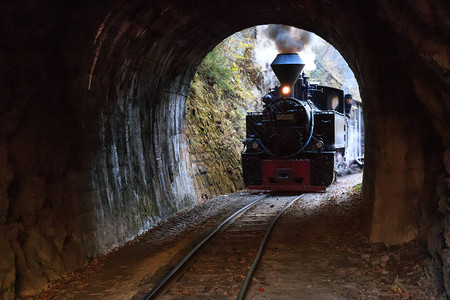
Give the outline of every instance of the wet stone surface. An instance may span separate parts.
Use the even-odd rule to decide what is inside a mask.
[[[254,275],[247,295],[248,299],[431,299],[445,299],[441,291],[436,290],[431,280],[423,275],[422,264],[425,258],[424,253],[417,248],[414,242],[400,246],[386,248],[383,244],[372,243],[362,234],[360,226],[361,202],[359,190],[362,174],[356,174],[341,178],[323,194],[308,194],[287,211],[278,222],[270,238],[258,270]],[[126,299],[145,294],[199,241],[236,209],[264,195],[257,192],[241,192],[215,198],[193,209],[180,214],[107,256],[97,259],[86,268],[52,284],[51,288],[41,293],[38,299]]]

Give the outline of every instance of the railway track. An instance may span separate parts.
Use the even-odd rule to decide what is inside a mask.
[[[185,299],[193,298],[236,299],[243,299],[253,274],[255,270],[271,231],[276,221],[283,213],[289,207],[302,196],[269,197],[256,200],[236,212],[223,222],[185,256],[143,299],[177,299],[181,296]]]

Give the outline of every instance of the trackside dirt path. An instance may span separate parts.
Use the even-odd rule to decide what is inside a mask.
[[[247,295],[247,299],[446,299],[434,287],[430,280],[422,275],[422,263],[425,257],[415,246],[415,241],[405,245],[387,248],[380,244],[372,244],[363,236],[360,224],[362,205],[358,185],[362,179],[362,173],[337,178],[338,182],[329,187],[327,193],[306,195],[282,216],[275,227]],[[258,198],[265,197],[262,193],[244,191],[215,198],[189,211],[183,212],[107,256],[96,259],[87,267],[56,282],[34,299],[140,299],[199,241],[224,219],[238,209]],[[181,294],[170,299],[187,299]]]

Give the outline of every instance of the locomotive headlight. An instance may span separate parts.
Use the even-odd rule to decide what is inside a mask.
[[[317,149],[319,149],[323,148],[324,144],[322,141],[317,141],[315,145]]]
[[[289,95],[291,91],[291,88],[288,86],[283,86],[281,90],[282,94],[285,95]]]

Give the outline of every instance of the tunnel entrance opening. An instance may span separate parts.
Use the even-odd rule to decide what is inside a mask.
[[[309,96],[314,102],[314,110],[341,110],[342,115],[346,114],[345,123],[346,135],[343,139],[343,148],[336,151],[334,161],[335,175],[342,176],[361,171],[364,163],[364,119],[358,85],[354,76],[344,59],[336,49],[324,40],[312,33],[288,26],[271,24],[252,27],[239,32],[225,39],[208,54],[198,68],[191,85],[186,102],[186,135],[198,192],[204,199],[243,188],[241,161],[242,141],[246,140],[246,112],[266,110],[267,106],[263,96],[280,84],[270,65],[280,51],[298,51],[306,65],[298,81],[310,78],[308,82],[317,91]],[[322,86],[337,89],[335,94],[330,94],[326,100]],[[344,94],[354,96],[345,104]]]

